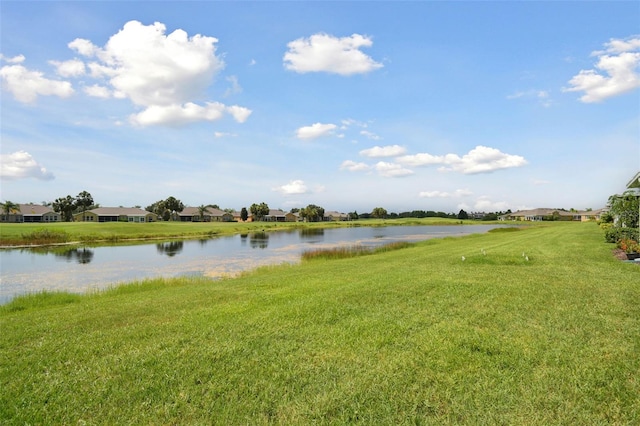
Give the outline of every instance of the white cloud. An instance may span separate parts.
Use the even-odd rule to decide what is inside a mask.
[[[289,183],[273,189],[275,191],[279,192],[285,196],[290,195],[300,194],[304,194],[308,192],[308,189],[303,180],[294,180],[289,182]]]
[[[223,132],[217,132],[219,131],[214,132],[214,138],[232,137],[237,137],[237,134],[233,133]]]
[[[358,163],[351,160],[346,160],[341,164],[340,169],[342,170],[346,170],[354,172],[370,170],[370,166],[362,162]]]
[[[361,132],[360,130],[360,134],[370,139],[375,140],[379,140],[380,138],[381,137],[372,132],[366,130],[362,130]]]
[[[220,119],[226,111],[229,113],[239,122],[243,122],[251,112],[245,108],[234,106],[229,107],[217,102],[208,102],[202,106],[189,102],[183,105],[169,105],[165,106],[155,105],[150,106],[141,112],[130,116],[130,121],[134,124],[143,126],[161,124],[173,126],[179,126],[194,122],[203,121],[214,121]]]
[[[6,61],[6,62],[15,64],[24,62],[25,60],[26,59],[24,55],[18,55],[14,57],[7,57],[2,54],[0,54],[0,60]]]
[[[4,155],[0,155],[0,177],[10,180],[15,179],[33,178],[41,180],[50,180],[54,179],[54,175],[45,168],[36,162],[28,152],[24,151],[18,151],[11,154]]]
[[[482,196],[477,199],[474,205],[474,210],[482,212],[490,212],[505,211],[509,209],[509,204],[504,201],[495,202],[491,201],[488,197]]]
[[[359,50],[363,47],[371,47],[373,43],[371,38],[357,34],[347,37],[338,38],[327,34],[319,33],[306,38],[297,39],[287,44],[288,49],[283,58],[285,68],[299,73],[316,72],[325,72],[346,75],[365,73],[373,71],[384,66]]]
[[[582,70],[569,81],[571,87],[562,89],[566,92],[585,92],[580,98],[581,102],[590,103],[599,102],[611,97],[627,93],[640,87],[640,73],[638,69],[640,65],[640,38],[633,38],[628,40],[612,39],[605,45],[605,50],[592,52],[592,56],[598,56],[598,61],[595,65],[596,69]]]
[[[419,193],[419,197],[424,198],[457,198],[470,195],[473,193],[467,189],[458,189],[453,192],[431,191],[425,191]]]
[[[534,99],[538,101],[541,106],[547,107],[551,107],[552,103],[549,92],[545,90],[538,90],[533,89],[525,91],[519,91],[505,97],[510,100],[519,99]]]
[[[378,162],[375,166],[376,171],[383,177],[404,177],[410,175],[414,173],[413,171],[405,168],[398,164],[385,162]]]
[[[158,22],[151,25],[144,25],[137,21],[128,21],[117,34],[113,35],[103,47],[96,46],[89,40],[77,39],[67,45],[81,55],[95,60],[87,64],[92,78],[103,79],[115,98],[128,98],[136,105],[143,107],[143,111],[130,116],[131,123],[139,125],[173,125],[201,121],[212,121],[220,119],[225,113],[231,114],[237,122],[243,123],[251,113],[249,109],[237,106],[226,106],[216,102],[207,102],[203,105],[197,105],[195,101],[202,98],[215,77],[224,67],[224,62],[216,54],[216,38],[197,34],[190,37],[184,30],[178,29],[166,35],[166,26]],[[234,93],[241,90],[236,77],[228,77]],[[88,91],[92,96],[104,96],[107,92],[95,88]]]
[[[56,67],[56,73],[63,77],[75,77],[80,76],[85,74],[85,66],[84,62],[78,59],[71,59],[73,60],[63,61],[62,62],[53,60],[49,61],[50,64]]]
[[[242,88],[239,83],[238,80],[237,76],[230,76],[225,79],[230,83],[231,87],[230,88],[226,90],[223,96],[225,97],[242,92]]]
[[[454,171],[466,174],[488,173],[502,169],[525,166],[527,162],[523,157],[516,155],[512,155],[503,153],[497,149],[483,146],[478,146],[461,157],[455,154],[447,154],[443,156],[435,156],[427,153],[423,153],[399,157],[395,160],[402,164],[411,166],[444,165],[438,170],[443,171]]]
[[[74,92],[71,83],[66,81],[52,80],[44,77],[42,72],[29,70],[21,65],[10,65],[0,68],[0,73],[5,89],[11,92],[17,101],[24,103],[30,103],[35,101],[38,96],[57,96],[63,98],[71,96]]]
[[[102,99],[110,98],[112,95],[110,91],[107,87],[95,84],[91,86],[88,86],[83,89],[86,94],[93,97],[104,98]]]
[[[313,139],[330,134],[338,127],[334,124],[315,123],[310,126],[305,126],[300,128],[296,130],[296,134],[297,138],[302,139]]]
[[[366,149],[359,152],[360,155],[373,158],[386,157],[392,157],[401,155],[405,153],[406,149],[398,145],[391,145],[389,146],[376,146],[372,148]]]

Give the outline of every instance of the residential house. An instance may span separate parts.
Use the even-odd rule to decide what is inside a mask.
[[[342,213],[335,211],[328,211],[330,212],[325,212],[323,220],[326,221],[345,221],[349,220],[349,218],[348,214]]]
[[[529,210],[524,210],[506,214],[499,217],[499,220],[524,221],[562,220],[569,221],[581,221],[598,220],[603,211],[603,209],[592,211],[567,211],[562,209],[540,208]]]
[[[185,207],[183,211],[176,214],[180,221],[187,222],[209,222],[213,221],[218,222],[232,222],[234,218],[233,214],[224,211],[213,207],[208,207],[201,216],[200,209],[197,207]]]
[[[275,222],[294,222],[298,220],[296,215],[293,213],[285,213],[284,211],[277,209],[270,209],[268,214],[263,218],[264,221]]]
[[[100,207],[94,209],[79,213],[73,215],[74,221],[89,222],[129,222],[134,223],[153,222],[158,220],[157,215],[151,212],[138,208],[110,207]]]
[[[33,204],[18,204],[19,208],[13,211],[8,215],[3,212],[0,216],[0,222],[15,223],[21,223],[25,222],[30,223],[44,223],[57,222],[61,221],[61,217],[59,213],[53,211],[51,207]]]

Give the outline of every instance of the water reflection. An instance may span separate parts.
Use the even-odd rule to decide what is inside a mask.
[[[53,252],[57,259],[58,258],[65,260],[69,262],[75,261],[80,264],[87,264],[91,262],[94,256],[94,251],[86,248],[79,249],[73,249],[67,250],[63,252]]]
[[[157,253],[166,255],[172,257],[182,252],[184,245],[184,241],[172,241],[168,242],[156,244]]]
[[[269,240],[269,235],[265,232],[257,232],[250,235],[250,244],[251,248],[267,249]]]

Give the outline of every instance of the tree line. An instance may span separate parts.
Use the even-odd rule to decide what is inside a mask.
[[[368,219],[425,218],[432,217],[458,219],[468,219],[469,215],[463,208],[457,213],[446,213],[441,211],[423,210],[415,210],[398,213],[388,212],[384,207],[376,207],[369,213],[359,213],[355,211],[347,213],[348,220]],[[64,221],[72,221],[74,214],[100,207],[94,200],[91,194],[85,190],[74,197],[70,195],[58,198],[51,203],[43,202],[43,205],[51,206],[53,210],[61,214]],[[173,196],[169,196],[168,198],[156,201],[145,208],[146,211],[153,213],[163,220],[167,221],[176,219],[176,214],[182,212],[186,207],[184,203]],[[298,213],[303,220],[309,222],[316,222],[324,220],[325,208],[314,204],[310,204],[303,208],[291,208],[290,213]],[[257,222],[269,215],[270,208],[266,202],[252,203],[249,208],[243,207],[240,212],[241,220],[246,221],[250,214]],[[0,206],[5,214],[9,214],[19,211],[19,205],[10,201],[0,204]],[[209,208],[221,209],[216,203],[197,206],[199,217],[203,220]],[[497,220],[498,216],[512,211],[508,210],[507,212],[500,212],[488,213],[484,215],[483,220]],[[235,209],[223,209],[227,212],[233,213]]]

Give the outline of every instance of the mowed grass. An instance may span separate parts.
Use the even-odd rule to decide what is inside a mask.
[[[86,296],[43,294],[19,298],[0,309],[0,422],[7,424],[462,424],[543,424],[640,424],[640,266],[616,261],[596,224],[572,223],[422,242],[403,249],[350,258],[328,260],[320,258],[299,264],[264,268],[230,280],[183,279],[145,281]]]

